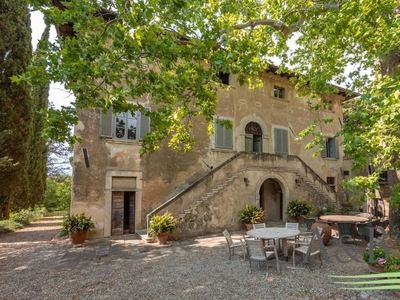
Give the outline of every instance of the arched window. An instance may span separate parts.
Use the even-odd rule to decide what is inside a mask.
[[[257,152],[261,153],[263,148],[262,145],[262,130],[259,124],[258,124],[254,122],[250,122],[246,125],[245,130],[245,151],[248,152]]]

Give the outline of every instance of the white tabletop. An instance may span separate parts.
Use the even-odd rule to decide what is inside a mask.
[[[367,222],[368,220],[368,218],[355,216],[345,215],[323,215],[325,216],[320,216],[320,219],[329,221],[334,222]]]
[[[267,227],[269,228],[265,228],[253,229],[246,232],[249,236],[261,239],[281,239],[295,236],[301,233],[300,232],[300,231],[296,229],[291,229],[280,227]]]

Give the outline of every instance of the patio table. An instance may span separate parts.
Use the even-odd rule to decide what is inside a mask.
[[[345,222],[362,223],[367,222],[370,220],[368,218],[355,216],[345,215],[325,215],[319,217],[320,219],[336,223],[339,222]]]
[[[288,261],[288,257],[287,238],[288,238],[296,236],[300,234],[300,231],[296,229],[291,229],[280,227],[266,227],[268,228],[263,228],[255,229],[247,231],[247,234],[252,237],[257,238],[261,240],[264,246],[265,246],[265,240],[272,239],[278,239],[282,240],[282,247],[284,255],[284,256]]]
[[[369,219],[364,217],[345,215],[326,215],[318,217],[320,218],[320,219],[331,222],[333,222],[331,232],[332,230],[332,236],[336,237],[339,236],[336,224],[334,223],[343,222],[347,222],[356,224],[357,223],[365,223],[369,221]]]

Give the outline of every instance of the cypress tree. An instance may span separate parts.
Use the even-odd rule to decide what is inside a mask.
[[[31,120],[32,108],[29,86],[23,82],[19,85],[12,83],[10,77],[23,74],[29,65],[32,54],[30,20],[28,6],[25,0],[2,1],[0,3],[0,219],[8,219],[11,206],[16,207],[22,206],[27,197],[28,191],[28,174],[27,170],[28,158],[28,153],[32,122]]]
[[[42,85],[33,86],[31,91],[32,103],[32,129],[29,148],[29,162],[28,166],[29,186],[29,195],[27,200],[23,205],[33,207],[37,204],[44,203],[44,197],[46,188],[47,170],[47,160],[48,148],[44,139],[41,134],[45,126],[45,118],[43,111],[47,109],[48,105],[49,91],[49,84],[40,84]],[[38,44],[33,57],[33,63],[38,67],[45,68],[39,59],[41,51],[45,48],[49,38],[50,26],[47,25]]]

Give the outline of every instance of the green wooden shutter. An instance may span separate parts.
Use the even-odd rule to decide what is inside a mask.
[[[288,132],[287,130],[278,128],[274,128],[274,133],[275,153],[278,154],[288,154]]]
[[[253,135],[251,134],[245,134],[245,151],[248,152],[253,152]]]
[[[215,125],[215,148],[223,148],[224,133],[223,131],[224,129],[222,125],[217,123]]]
[[[113,125],[112,127],[113,120],[113,116],[112,109],[108,109],[106,113],[105,114],[101,112],[100,115],[100,129],[99,127],[100,136],[112,138],[113,136],[112,131]]]
[[[283,129],[281,130],[282,134],[282,152],[283,154],[287,154],[289,153],[288,146],[288,131]]]
[[[339,158],[338,151],[338,140],[334,138],[332,138],[331,143],[331,150],[332,158],[338,159]]]
[[[273,151],[277,154],[281,153],[281,136],[280,129],[276,128],[274,128],[274,143],[275,151]]]
[[[224,128],[223,127],[224,131],[224,148],[228,149],[232,149],[233,147],[233,137],[232,130],[231,130]]]
[[[139,140],[143,140],[142,139],[146,134],[150,132],[150,117],[140,114],[139,119]],[[150,111],[150,108],[145,108],[146,111]]]
[[[326,158],[328,155],[328,150],[327,150],[329,146],[329,139],[328,139],[324,142],[323,146],[324,146],[321,152],[321,156],[322,158]]]
[[[233,147],[233,137],[232,130],[227,129],[220,124],[216,123],[215,126],[215,148],[232,149]]]

